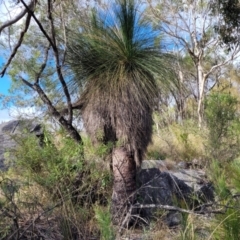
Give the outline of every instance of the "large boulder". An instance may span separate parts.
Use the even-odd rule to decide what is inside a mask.
[[[17,143],[14,139],[14,136],[18,135],[19,136],[29,133],[35,134],[39,139],[40,145],[43,139],[43,131],[40,124],[38,122],[31,120],[10,120],[12,121],[5,122],[0,124],[0,170],[6,170],[7,168],[6,163],[5,165],[6,155],[10,155],[11,149],[15,148]]]
[[[142,168],[138,174],[138,185],[139,189],[137,195],[137,200],[139,204],[148,205],[161,205],[176,206],[193,210],[199,210],[198,206],[199,206],[207,202],[214,201],[214,192],[212,184],[207,181],[204,171],[191,169],[177,169],[179,168],[168,169],[165,165],[164,161],[152,161],[147,160],[143,161]],[[179,224],[181,220],[181,214],[175,211],[170,211],[165,219],[167,224],[171,226]],[[159,208],[141,208],[139,211],[140,216],[146,220],[151,220]]]

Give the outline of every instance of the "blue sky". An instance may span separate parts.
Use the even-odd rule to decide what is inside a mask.
[[[6,73],[5,76],[1,78],[0,76],[0,95],[3,94],[7,95],[8,94],[8,90],[10,87],[11,81],[9,77],[8,77]],[[2,109],[3,105],[2,107],[2,104],[0,99],[0,123],[4,121],[10,120],[12,118],[9,115],[9,110],[5,109]],[[4,64],[4,61],[2,57],[0,57],[0,69],[2,69],[2,65]]]
[[[1,78],[0,76],[0,94],[8,94],[8,90],[10,87],[11,79],[10,81],[9,75],[8,77],[6,73],[4,76],[4,77]],[[1,56],[0,58],[0,71],[1,71],[5,63],[4,59]],[[2,106],[0,101],[0,103],[0,109]]]
[[[3,94],[8,94],[8,90],[10,86],[10,81],[9,77],[5,76],[2,78],[0,78],[0,93]]]

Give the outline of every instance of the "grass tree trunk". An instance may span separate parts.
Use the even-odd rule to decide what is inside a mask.
[[[112,160],[114,181],[112,199],[112,204],[111,208],[112,218],[114,224],[122,224],[125,217],[131,204],[133,204],[134,200],[134,194],[136,190],[136,166],[133,155],[124,147],[118,147],[113,150],[113,155]]]

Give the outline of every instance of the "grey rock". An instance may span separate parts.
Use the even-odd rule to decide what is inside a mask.
[[[40,143],[41,145],[41,141],[43,134],[43,129],[42,131],[41,126],[38,122],[31,120],[14,120],[6,122],[0,124],[0,170],[6,170],[7,168],[6,164],[5,163],[7,153],[9,155],[12,149],[16,148],[16,141],[14,140],[14,136],[18,135],[19,136],[30,132],[34,134],[39,138]]]
[[[193,188],[193,189],[197,191],[198,190],[202,187],[203,182],[207,181],[206,179],[205,172],[201,170],[185,169],[186,170],[180,169],[182,170],[174,171],[167,171],[171,174],[179,179],[180,179],[185,182],[188,186]]]
[[[182,161],[178,163],[177,164],[177,168],[180,169],[186,169],[187,167],[187,163]]]
[[[183,220],[183,216],[182,215],[180,212],[172,211],[168,213],[164,219],[163,219],[166,224],[170,227],[174,227],[180,224],[181,224],[182,220]]]
[[[5,133],[14,133],[16,129],[19,124],[19,121],[17,120],[13,120],[13,121],[2,123],[0,126],[0,132]]]
[[[139,188],[137,198],[138,203],[143,204],[158,204],[172,206],[178,206],[181,202],[180,207],[185,207],[189,209],[201,210],[196,208],[202,204],[207,202],[214,201],[214,189],[211,183],[207,181],[205,174],[203,170],[181,169],[167,170],[167,168],[162,167],[164,161],[157,161],[154,168],[154,162],[146,163],[148,161],[143,161],[143,167],[138,174],[138,178],[137,180]],[[172,227],[179,224],[182,219],[181,213],[174,211],[169,211],[164,219],[168,226]],[[141,217],[147,220],[151,220],[157,211],[157,208],[143,208],[138,211]],[[166,171],[159,171],[159,166]]]
[[[205,202],[213,202],[215,200],[214,195],[214,188],[213,184],[209,182],[209,183],[204,184],[197,192],[197,196],[199,200],[200,201],[204,203]]]
[[[176,202],[176,199],[184,201],[187,205],[191,204],[191,196],[193,192],[192,188],[191,188],[181,180],[170,174],[166,172],[160,172],[160,170],[156,168],[149,169],[144,169],[139,172],[138,177],[139,190],[138,191],[138,203],[143,204],[159,204],[163,205],[174,206]],[[158,208],[142,208],[139,215],[145,219],[150,220],[153,216],[157,209]],[[172,221],[179,222],[174,220],[168,220],[171,218],[167,218],[168,225],[174,225]]]
[[[172,169],[168,169],[164,160],[146,160],[142,162],[141,168],[144,169],[155,168],[164,169],[164,172],[167,172],[181,180],[185,182],[188,186],[192,188],[196,191],[200,190],[204,185],[204,184],[208,183],[208,180],[205,173],[202,169],[187,169],[183,167],[187,165],[181,164],[181,166],[178,166],[180,165],[176,163],[176,168]]]

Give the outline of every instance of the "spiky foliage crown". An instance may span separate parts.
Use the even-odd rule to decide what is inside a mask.
[[[101,11],[97,12],[93,11],[90,21],[88,21],[81,28],[78,33],[72,33],[69,37],[68,55],[67,60],[72,69],[75,74],[75,82],[82,86],[84,90],[80,99],[84,103],[83,114],[84,123],[93,140],[98,140],[102,137],[102,141],[120,141],[120,143],[134,153],[135,159],[138,163],[141,161],[143,153],[151,139],[152,130],[152,111],[158,92],[157,78],[167,83],[167,77],[170,67],[170,56],[160,50],[159,37],[151,28],[149,22],[145,21],[134,0],[117,0],[110,15]]]

